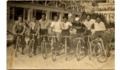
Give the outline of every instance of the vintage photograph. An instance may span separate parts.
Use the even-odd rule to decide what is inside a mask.
[[[75,69],[84,70],[106,70],[104,69],[110,70],[114,70],[115,68],[115,15],[115,0],[18,0],[20,1],[14,0],[8,0],[7,3],[7,14],[6,12],[7,18],[7,50],[7,68],[8,70],[21,69],[29,69],[27,70],[34,69],[42,69],[55,69],[53,70],[60,69],[68,69],[77,70]]]

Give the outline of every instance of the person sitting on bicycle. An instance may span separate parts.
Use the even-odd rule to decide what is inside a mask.
[[[25,45],[24,47],[25,43],[24,45],[25,42],[24,37],[25,27],[25,23],[23,21],[21,16],[19,16],[17,21],[15,23],[13,27],[13,31],[14,35],[20,35],[22,46],[22,54],[24,54],[24,49]],[[16,37],[18,36],[15,36],[14,40],[15,38],[15,42],[16,42]],[[16,44],[17,43],[15,43],[15,44]],[[16,48],[16,47],[15,46],[15,48]]]
[[[36,55],[36,51],[38,43],[37,41],[37,37],[39,29],[39,23],[36,22],[36,18],[34,17],[33,16],[32,21],[31,20],[29,24],[30,36],[30,41],[32,38],[32,34],[36,35],[35,36],[34,39],[35,37],[35,41],[33,53]]]
[[[58,22],[58,16],[56,14],[54,17],[54,21],[52,21],[50,26],[51,28],[51,32],[52,34],[57,36],[57,41],[58,45],[57,43],[58,47],[59,47],[61,36],[62,28],[62,24],[59,20]],[[59,49],[57,50],[59,51]],[[58,53],[59,53],[60,52],[58,52]]]
[[[39,20],[40,30],[39,31],[40,35],[47,35],[48,33],[48,28],[50,24],[48,20],[46,18],[46,14],[42,14],[42,18]],[[47,38],[46,39],[47,41]]]

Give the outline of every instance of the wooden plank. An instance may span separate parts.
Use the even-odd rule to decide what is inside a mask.
[[[41,5],[37,4],[25,3],[20,3],[10,2],[6,3],[9,4],[6,6],[13,6],[17,7],[28,8],[40,10],[43,10],[57,12],[68,13],[72,12],[74,14],[78,14],[79,16],[80,12],[76,11],[67,10],[59,8],[46,6]]]

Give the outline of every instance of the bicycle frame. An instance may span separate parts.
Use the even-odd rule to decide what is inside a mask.
[[[41,52],[43,56],[44,59],[46,59],[47,53],[47,48],[46,47],[47,43],[45,39],[46,36],[47,38],[47,35],[41,35],[40,37],[42,38],[41,47]],[[44,53],[42,52],[45,51]],[[43,48],[44,48],[44,49],[43,50]],[[45,55],[44,56],[44,54],[45,54]]]
[[[56,59],[56,53],[57,55],[56,50],[54,44],[56,42],[57,36],[48,36],[52,38],[51,41],[51,48],[52,60],[55,61]]]
[[[74,55],[76,55],[78,62],[80,59],[81,54],[80,56],[81,49],[84,47],[81,45],[82,40],[84,44],[85,43],[84,38],[80,37],[74,39],[77,40],[78,40],[76,48],[76,54]],[[80,47],[80,51],[79,49]],[[80,46],[79,47],[79,45],[80,45]],[[84,50],[84,52],[85,52],[85,51]]]

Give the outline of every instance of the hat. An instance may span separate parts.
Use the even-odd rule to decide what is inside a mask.
[[[79,21],[79,19],[81,18],[77,17],[76,16],[75,21]]]

